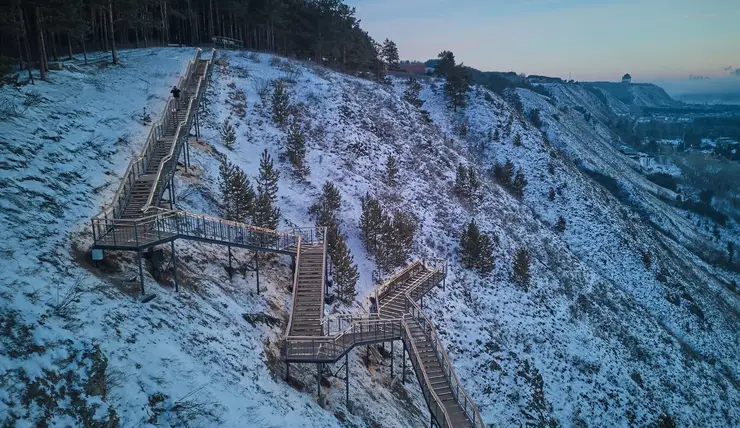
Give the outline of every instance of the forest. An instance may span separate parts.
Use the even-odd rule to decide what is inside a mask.
[[[379,47],[361,27],[353,9],[339,0],[4,0],[0,5],[0,77],[15,71],[27,70],[30,79],[30,69],[39,69],[42,80],[54,62],[78,55],[86,56],[87,51],[110,51],[112,63],[118,63],[117,49],[173,44],[184,45],[201,45],[211,43],[213,37],[221,36],[242,40],[247,49],[277,53],[281,55],[316,61],[344,71],[369,70],[376,67]]]

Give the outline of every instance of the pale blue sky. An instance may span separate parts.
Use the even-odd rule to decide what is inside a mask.
[[[577,80],[617,80],[626,72],[631,73],[634,81],[647,81],[688,78],[691,74],[715,77],[728,77],[730,73],[725,67],[740,68],[740,0],[645,0],[641,1],[577,0],[345,0],[355,8],[363,26],[377,42],[389,37],[398,44],[402,59],[427,60],[445,49],[453,51],[458,61],[483,70],[510,71],[566,77],[570,74]]]

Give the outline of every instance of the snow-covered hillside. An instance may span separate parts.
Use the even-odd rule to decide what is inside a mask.
[[[520,91],[526,109],[540,108],[548,139],[497,96],[475,88],[464,111],[447,109],[440,80],[425,81],[421,97],[433,123],[402,99],[403,79],[384,86],[306,64],[224,51],[210,87],[202,143],[192,144],[193,170],[177,174],[178,206],[197,212],[216,214],[218,164],[224,156],[255,177],[263,148],[279,159],[287,135],[272,123],[269,98],[262,100],[256,91],[274,79],[287,78],[291,102],[300,111],[307,138],[309,174],[296,177],[288,163],[281,163],[279,195],[284,227],[311,224],[306,211],[328,179],[340,189],[343,203],[339,214],[361,276],[358,299],[351,309],[337,305],[329,310],[360,311],[367,307],[375,267],[359,239],[360,197],[370,191],[387,207],[413,212],[421,222],[412,255],[446,257],[451,264],[446,290],[433,291],[427,304],[462,383],[478,405],[485,421],[495,426],[648,426],[664,412],[674,417],[679,426],[736,426],[740,421],[738,383],[738,297],[726,287],[731,277],[705,264],[685,248],[694,231],[669,237],[656,231],[644,217],[672,231],[688,226],[653,194],[661,191],[638,175],[610,144],[611,133],[599,122],[614,113],[587,104],[596,97],[588,91],[555,93],[557,108],[538,94]],[[291,374],[303,384],[285,384],[278,351],[290,303],[290,261],[276,257],[261,274],[263,294],[256,295],[254,273],[227,276],[225,248],[178,241],[178,270],[183,276],[180,293],[148,276],[148,286],[158,297],[147,305],[137,302],[133,254],[110,252],[99,269],[86,260],[90,219],[112,196],[131,156],[141,147],[147,130],[135,114],[145,107],[155,117],[193,50],[162,49],[124,53],[124,67],[52,73],[53,83],[38,86],[45,99],[22,116],[3,121],[0,221],[11,226],[2,231],[4,285],[1,293],[0,421],[26,426],[42,420],[58,425],[117,420],[121,426],[428,426],[429,418],[416,381],[400,385],[400,346],[396,346],[396,381],[391,381],[387,365],[364,366],[364,350],[353,351],[350,358],[350,409],[344,405],[344,380],[328,375],[326,410],[315,404],[315,366],[291,366]],[[471,219],[496,237],[495,272],[484,278],[460,266],[457,245],[463,225]],[[521,202],[491,180],[487,169],[508,157],[523,170],[529,183]],[[480,202],[461,201],[452,192],[457,164],[478,168],[483,181]],[[575,161],[623,180],[638,212],[598,185],[575,165]],[[532,282],[526,290],[511,281],[512,254],[524,246],[533,253]],[[390,189],[381,180],[387,155],[400,159],[399,186]],[[227,117],[238,127],[234,150],[222,146],[218,129]],[[589,109],[597,124],[587,123],[575,105]],[[559,215],[567,221],[563,234],[553,228]],[[249,252],[235,251],[238,264],[249,262]],[[3,88],[1,95],[25,99],[18,91]],[[241,93],[246,94],[245,114],[241,114]],[[81,92],[84,104],[68,99]],[[490,138],[498,127],[501,141]]]

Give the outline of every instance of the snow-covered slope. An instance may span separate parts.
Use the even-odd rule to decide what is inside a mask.
[[[672,415],[680,426],[732,426],[738,424],[738,299],[722,283],[726,275],[702,263],[678,242],[656,232],[623,203],[582,173],[570,158],[627,179],[635,196],[663,209],[647,195],[653,190],[607,147],[608,131],[597,126],[592,131],[575,110],[552,120],[553,106],[538,95],[521,92],[526,109],[541,108],[551,143],[496,95],[472,91],[467,109],[456,113],[447,108],[440,81],[425,82],[422,95],[433,124],[401,99],[403,80],[385,86],[304,64],[276,62],[261,54],[257,63],[240,53],[224,53],[222,65],[214,72],[202,142],[192,145],[193,170],[178,174],[176,185],[180,207],[214,215],[219,160],[225,155],[254,177],[264,147],[277,159],[284,150],[285,133],[272,124],[268,101],[256,94],[261,83],[288,77],[292,103],[300,112],[306,132],[310,174],[299,178],[282,162],[279,196],[284,226],[310,224],[306,211],[327,179],[335,183],[342,195],[341,221],[361,274],[357,303],[344,311],[365,308],[374,267],[359,240],[360,196],[371,191],[387,206],[411,211],[421,220],[413,254],[444,256],[451,262],[446,291],[435,291],[425,303],[442,336],[459,378],[477,403],[486,422],[498,426],[647,426],[662,412]],[[132,153],[140,147],[147,129],[119,110],[130,102],[158,113],[168,86],[180,70],[193,51],[168,49],[127,53],[125,67],[105,70],[106,82],[121,82],[87,98],[90,108],[112,106],[98,121],[58,122],[20,118],[2,123],[3,160],[15,169],[3,173],[1,221],[14,226],[3,231],[3,269],[9,285],[2,288],[2,329],[0,419],[78,424],[87,419],[119,419],[122,426],[162,425],[223,426],[426,426],[429,419],[416,382],[391,382],[387,365],[364,366],[364,350],[350,356],[351,408],[344,406],[344,380],[329,376],[327,409],[314,404],[315,366],[291,366],[291,374],[304,384],[290,386],[283,381],[278,348],[290,302],[288,261],[276,257],[261,274],[263,294],[256,295],[254,273],[227,276],[225,248],[178,242],[178,268],[185,284],[179,295],[168,285],[147,284],[158,297],[147,305],[136,300],[134,255],[109,253],[101,270],[85,260],[89,218],[109,199]],[[495,272],[484,278],[460,267],[457,246],[461,229],[472,218],[497,238]],[[86,88],[87,73],[54,74],[59,84],[44,86],[46,100],[35,113],[66,118],[61,104],[73,88]],[[521,202],[487,178],[491,162],[511,158],[530,181]],[[476,167],[484,178],[479,203],[458,200],[451,191],[458,162]],[[513,253],[524,246],[533,252],[532,283],[525,291],[510,280]],[[399,186],[390,189],[380,181],[388,154],[400,158]],[[232,151],[221,145],[218,128],[228,116],[237,126],[237,143]],[[52,146],[34,146],[36,127],[59,136]],[[91,160],[84,157],[90,141],[107,141]],[[64,168],[83,177],[37,178]],[[568,222],[563,235],[551,227],[560,215]],[[106,139],[80,138],[81,128],[96,131]],[[248,96],[243,117],[237,106],[240,90]],[[591,98],[587,93],[572,93],[573,106]],[[236,251],[237,263],[245,264],[252,255]],[[141,76],[157,90],[135,87]],[[502,136],[500,143],[488,139],[497,126]],[[400,371],[400,346],[396,346],[396,378]],[[642,252],[651,252],[651,266],[643,264]],[[114,96],[126,88],[126,104]],[[591,147],[582,136],[601,138]],[[522,146],[512,144],[517,133],[522,136]],[[558,191],[552,202],[548,196],[550,186]],[[50,147],[58,154],[38,157]],[[468,134],[459,136],[462,122]]]

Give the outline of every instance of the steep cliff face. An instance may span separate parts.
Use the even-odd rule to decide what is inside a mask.
[[[613,147],[613,135],[605,124],[621,106],[617,98],[606,94],[616,107],[603,103],[593,91],[574,85],[550,85],[554,100],[519,89],[525,112],[539,108],[543,124],[540,130],[496,95],[476,87],[468,96],[468,107],[456,112],[448,107],[440,79],[421,82],[424,113],[401,98],[407,84],[401,78],[384,85],[263,54],[223,53],[209,89],[202,142],[192,145],[193,170],[179,172],[175,183],[181,208],[218,215],[218,166],[225,157],[255,177],[264,148],[277,160],[285,153],[286,131],[273,123],[270,82],[285,78],[290,100],[306,138],[308,172],[297,174],[288,162],[280,162],[279,203],[283,216],[280,228],[312,224],[307,211],[327,180],[337,185],[343,201],[338,215],[361,275],[357,299],[349,308],[335,303],[327,312],[366,311],[375,264],[359,240],[360,197],[368,192],[379,198],[384,207],[413,213],[419,224],[411,257],[444,256],[451,265],[446,289],[433,292],[424,304],[440,332],[459,378],[480,408],[485,422],[499,426],[595,426],[647,426],[663,412],[672,415],[680,426],[735,426],[738,421],[738,297],[723,285],[734,278],[703,263],[687,250],[685,240],[694,239],[681,214],[670,211],[656,196],[661,191],[641,177]],[[2,380],[14,384],[0,399],[0,412],[29,420],[67,421],[64,411],[52,407],[50,417],[22,400],[34,383],[21,380],[44,377],[44,370],[63,370],[76,355],[96,355],[98,345],[111,375],[104,401],[123,425],[198,426],[426,426],[430,420],[416,382],[399,383],[400,346],[395,346],[395,379],[391,379],[388,363],[364,365],[365,350],[350,354],[350,406],[346,407],[339,363],[322,388],[329,401],[323,410],[310,395],[317,389],[315,367],[290,367],[298,382],[290,386],[282,380],[279,346],[290,304],[290,260],[274,258],[261,271],[262,294],[253,293],[256,277],[250,272],[227,276],[225,248],[178,242],[178,268],[186,284],[179,294],[146,275],[156,299],[149,305],[138,304],[130,278],[137,268],[129,254],[109,254],[108,273],[83,262],[80,249],[89,243],[87,221],[109,197],[137,144],[126,139],[98,155],[115,177],[94,179],[98,192],[81,185],[65,187],[48,196],[66,202],[43,215],[67,218],[68,222],[52,224],[70,237],[40,242],[38,254],[22,243],[40,223],[18,206],[1,210],[16,225],[2,233],[14,261],[2,264],[13,285],[4,289],[0,309],[14,312],[18,327],[9,326],[15,346],[24,346],[25,354],[0,353],[0,363],[14,371]],[[485,277],[463,267],[459,255],[460,232],[471,218],[494,239],[495,270]],[[515,197],[490,177],[491,165],[510,159],[528,180],[522,198]],[[476,198],[460,198],[453,190],[458,164],[477,170],[482,182]],[[530,283],[521,285],[511,279],[514,253],[524,247],[532,254]],[[55,312],[55,295],[78,285],[85,286],[63,318]],[[576,164],[615,178],[621,189],[612,193],[583,172]],[[399,160],[398,185],[384,185],[385,161],[390,154]],[[237,129],[233,149],[223,146],[219,129],[227,118]],[[25,150],[26,138],[5,142],[22,161],[34,157]],[[76,147],[74,133],[59,133],[59,147]],[[645,219],[679,231],[676,238],[656,231]],[[36,125],[19,119],[13,125],[30,134]],[[235,250],[236,264],[247,264],[252,254]],[[34,331],[35,341],[21,339],[26,327]],[[132,64],[126,83],[143,71]],[[39,168],[56,168],[55,156]],[[51,193],[57,182],[37,185]],[[74,158],[60,162],[82,170]],[[118,137],[114,126],[105,133]],[[142,92],[131,100],[146,100]],[[561,217],[566,227],[555,227]]]

